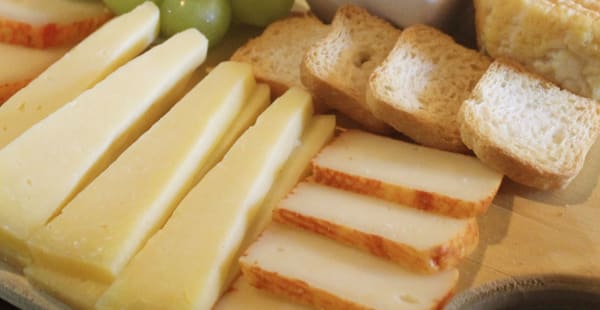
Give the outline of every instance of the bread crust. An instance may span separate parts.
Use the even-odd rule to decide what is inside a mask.
[[[479,120],[473,115],[468,104],[469,100],[480,102],[485,100],[481,95],[482,86],[478,83],[470,97],[461,108],[458,115],[460,124],[461,137],[464,142],[476,155],[483,163],[504,174],[509,178],[518,183],[543,190],[551,190],[565,188],[576,176],[582,168],[587,153],[596,139],[600,127],[600,123],[596,123],[590,135],[589,141],[582,141],[579,149],[571,151],[576,153],[574,161],[557,169],[549,169],[534,159],[521,156],[510,151],[506,145],[501,145],[493,141],[491,137],[482,132],[478,125]],[[527,71],[523,66],[512,60],[500,58],[491,66],[487,74],[491,74],[501,66],[506,67],[518,74],[525,75],[530,79],[539,81],[543,88],[558,88],[555,85],[540,75]],[[597,106],[595,119],[599,119]],[[588,100],[583,97],[579,100]]]
[[[476,219],[471,218],[463,231],[449,239],[446,243],[437,245],[427,249],[419,250],[407,245],[373,234],[367,233],[322,219],[302,214],[280,207],[273,211],[273,220],[280,223],[290,225],[322,235],[341,243],[355,247],[379,257],[385,258],[399,264],[412,271],[427,274],[431,274],[450,269],[456,266],[476,248],[479,238],[479,232]]]
[[[307,51],[302,62],[300,73],[302,83],[320,100],[332,108],[341,112],[360,124],[369,131],[384,134],[393,132],[391,127],[373,115],[366,101],[367,84],[363,85],[358,81],[353,81],[351,77],[338,72],[330,72],[324,73],[319,71],[320,64],[327,61],[318,54],[327,49],[336,50],[335,41],[339,39],[342,32],[351,38],[353,32],[348,29],[352,27],[361,27],[376,34],[380,33],[384,36],[392,36],[396,39],[400,31],[381,19],[371,15],[365,10],[353,5],[343,5],[336,13],[329,34],[314,45]],[[369,76],[373,69],[364,68],[362,60],[358,59],[358,64],[346,59],[343,67],[351,67]],[[380,63],[390,50],[384,50],[368,53],[366,62]],[[344,52],[351,52],[356,54],[361,59],[362,48],[357,46],[344,46]],[[365,23],[371,23],[370,27],[349,20],[358,19]],[[335,57],[342,58],[342,52],[333,53],[327,57]],[[383,54],[381,59],[374,59],[372,54]],[[344,86],[350,82],[352,87]]]
[[[396,203],[403,204],[407,206],[434,213],[457,218],[468,218],[478,216],[486,212],[497,192],[497,188],[487,196],[480,200],[474,201],[466,201],[451,197],[446,196],[442,194],[415,189],[387,183],[381,181],[327,168],[319,165],[313,159],[313,177],[316,182],[326,185],[346,190],[375,197]]]

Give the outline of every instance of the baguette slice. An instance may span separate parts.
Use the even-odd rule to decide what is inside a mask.
[[[329,27],[309,13],[289,17],[270,24],[260,36],[247,42],[234,53],[231,60],[249,63],[253,65],[256,79],[271,86],[273,98],[279,97],[292,86],[304,87],[300,79],[300,66],[304,55],[309,47],[322,38],[328,33]],[[326,106],[314,100],[315,111],[326,111]]]
[[[371,197],[313,183],[304,182],[298,185],[294,190],[274,211],[273,219],[278,222],[295,226],[323,235],[332,239],[367,251],[374,255],[392,260],[414,271],[425,273],[434,273],[454,267],[475,249],[478,241],[478,227],[475,218],[457,219],[429,213]]]
[[[484,213],[496,194],[502,179],[502,175],[484,165],[475,157],[432,149],[355,130],[348,130],[340,135],[313,160],[313,169],[314,179],[319,183],[376,197],[431,212],[459,218],[473,217]]]
[[[364,9],[351,5],[345,5],[338,10],[334,18],[331,30],[328,35],[310,48],[305,56],[301,66],[301,81],[320,101],[324,102],[332,108],[338,110],[371,131],[379,133],[386,133],[391,131],[390,127],[382,121],[375,117],[367,105],[365,93],[367,89],[369,76],[375,67],[381,63],[393,46],[401,31],[381,19],[371,15]]]
[[[580,97],[561,89],[540,77],[527,72],[517,64],[504,60],[497,60],[490,67],[475,88],[471,96],[464,103],[459,113],[462,139],[484,163],[505,174],[514,181],[543,190],[563,188],[580,172],[587,154],[597,137],[600,127],[600,113],[598,105],[595,101]]]
[[[431,275],[425,275],[412,273],[390,262],[340,244],[317,235],[273,224],[261,236],[257,242],[252,245],[240,261],[244,275],[251,285],[286,297],[296,302],[314,306],[315,308],[332,310],[339,309],[441,309],[452,294],[458,278],[458,273],[455,269]]]
[[[433,28],[423,25],[415,25],[403,31],[394,48],[383,63],[375,69],[370,78],[367,99],[374,115],[420,144],[444,150],[458,152],[468,152],[460,137],[459,126],[456,115],[461,105],[491,62],[489,58],[455,43],[451,37]]]

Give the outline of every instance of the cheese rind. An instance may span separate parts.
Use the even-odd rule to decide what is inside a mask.
[[[119,67],[146,49],[157,37],[159,20],[159,9],[149,1],[130,12],[112,20],[84,40],[3,104],[0,108],[0,150],[9,143],[29,128],[75,98]]]
[[[303,134],[299,144],[294,150],[281,172],[279,174],[264,202],[261,206],[239,250],[238,258],[259,235],[271,221],[273,210],[278,203],[290,192],[299,181],[310,173],[310,162],[312,159],[334,135],[336,120],[334,115],[318,115],[313,117]],[[240,269],[237,261],[231,264],[228,283],[230,283],[238,276]]]
[[[294,301],[324,309],[404,309],[408,310],[427,309],[441,309],[451,295],[458,280],[458,273],[455,269],[431,275],[414,274],[393,263],[346,246],[312,233],[293,229],[276,224],[272,224],[239,260],[245,278],[254,286],[289,298]]]
[[[215,310],[232,310],[249,309],[280,310],[309,310],[310,308],[303,305],[293,303],[281,297],[259,289],[252,287],[244,277],[241,275],[215,305],[212,309]]]
[[[503,175],[487,167],[475,157],[437,150],[356,130],[348,130],[340,135],[313,160],[313,175],[317,182],[343,189],[373,196],[412,207],[448,216],[463,218],[472,217],[484,213],[496,194],[502,180]]]
[[[177,35],[132,61],[61,109],[33,127],[0,151],[0,242],[0,254],[14,262],[26,263],[29,254],[24,243],[33,231],[43,225],[83,188],[101,172],[132,142],[157,120],[175,101],[168,97],[205,58],[207,47],[207,39],[196,30],[188,30]],[[135,88],[129,83],[136,80]]]
[[[223,160],[204,177],[181,202],[165,226],[147,242],[143,249],[134,257],[97,304],[98,309],[162,309],[166,308],[181,309],[209,309],[224,290],[226,275],[251,221],[269,190],[277,174],[299,140],[304,127],[312,112],[311,95],[295,87],[278,99],[260,116],[255,125],[246,131],[232,147]]]
[[[295,226],[328,237],[332,239],[367,251],[374,255],[389,259],[415,271],[427,273],[431,273],[453,268],[475,249],[479,237],[477,223],[474,218],[458,219],[434,214],[371,197],[310,182],[302,182],[278,206],[273,214],[274,221]]]
[[[251,65],[232,62],[223,62],[216,67],[164,116],[132,145],[108,168],[70,202],[56,218],[34,233],[28,242],[32,255],[34,265],[106,283],[111,283],[128,261],[142,246],[145,241],[164,224],[177,204],[202,175],[198,173],[204,169],[211,154],[219,145],[222,137],[227,131],[252,93],[255,85]]]

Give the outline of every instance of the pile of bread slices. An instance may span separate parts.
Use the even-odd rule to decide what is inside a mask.
[[[513,59],[520,61],[533,70],[541,59],[524,59],[512,56],[523,50],[524,41],[510,42],[502,41],[503,31],[489,25],[502,19],[501,13],[510,18],[510,7],[515,8],[520,0],[508,2],[477,1],[477,20],[480,43],[494,45],[489,48],[498,59],[494,59],[457,44],[452,38],[433,28],[423,25],[417,25],[401,30],[361,8],[350,5],[340,7],[329,26],[309,14],[284,19],[269,26],[260,37],[250,41],[233,55],[232,59],[254,63],[257,77],[281,92],[291,86],[303,86],[313,94],[317,110],[333,108],[373,132],[387,135],[396,131],[423,145],[453,152],[474,153],[482,162],[518,183],[544,190],[565,188],[581,170],[586,156],[600,130],[600,113],[596,102],[562,89],[549,81],[559,82],[557,78],[545,77],[530,72]],[[533,19],[541,4],[522,4],[525,15]],[[569,62],[558,63],[564,72],[578,68],[568,68]],[[516,26],[519,30],[526,34],[529,30]]]

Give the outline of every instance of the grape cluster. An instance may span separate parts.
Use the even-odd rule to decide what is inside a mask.
[[[191,27],[198,29],[209,39],[210,46],[214,46],[224,37],[228,30],[232,20],[251,25],[263,27],[275,20],[288,14],[295,0],[151,0],[159,6],[161,11],[161,34],[167,37]],[[116,14],[122,14],[131,10],[146,0],[103,0],[108,7]]]

